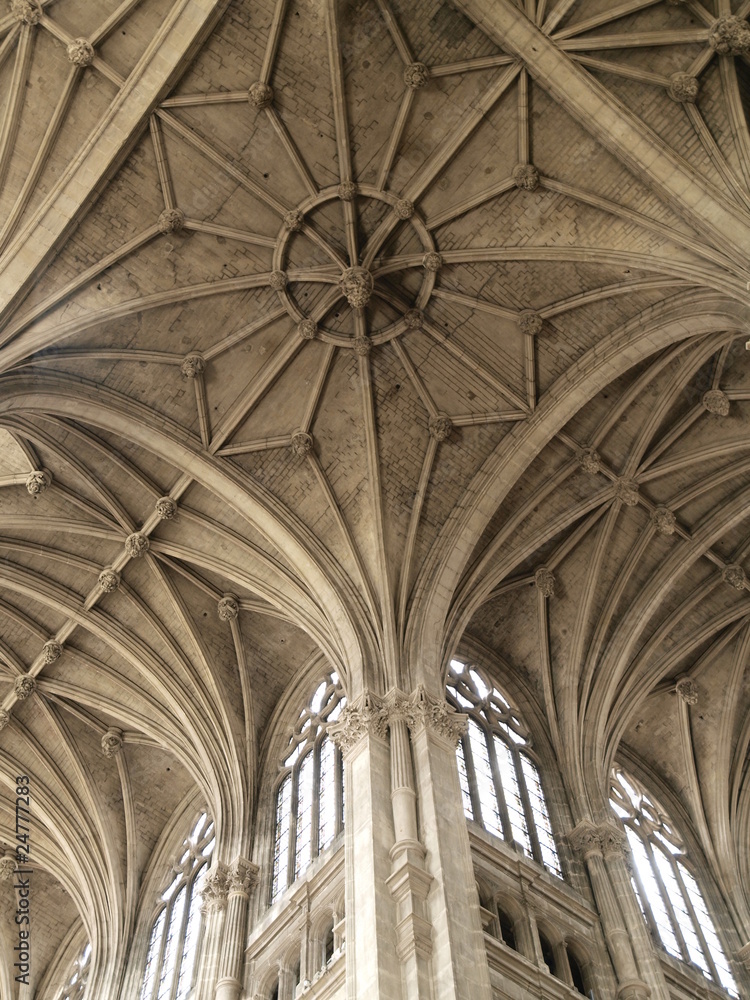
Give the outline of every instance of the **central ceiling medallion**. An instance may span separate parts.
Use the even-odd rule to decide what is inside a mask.
[[[374,285],[373,276],[367,268],[357,266],[346,269],[341,276],[339,284],[350,306],[356,309],[363,309],[370,300]]]

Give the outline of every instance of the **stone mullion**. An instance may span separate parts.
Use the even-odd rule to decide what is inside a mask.
[[[525,817],[532,850],[532,855],[539,864],[545,867],[530,795],[522,765],[522,755],[520,751],[513,749],[513,755],[516,766],[516,773]]]
[[[483,728],[485,741],[488,749],[488,758],[490,762],[496,798],[500,810],[504,836],[505,840],[514,845],[515,841],[512,825],[505,795],[505,790],[501,778],[495,746],[495,735],[485,724]]]
[[[470,797],[472,805],[473,819],[481,825],[484,825],[483,816],[476,775],[470,739],[468,734],[463,734],[460,738],[462,744],[469,788]]]
[[[321,787],[320,780],[322,739],[317,739],[313,745],[313,766],[311,814],[311,861],[317,857],[319,852],[320,801],[320,791]]]
[[[390,764],[385,711],[378,699],[366,692],[356,701],[348,704],[337,721],[329,726],[329,734],[340,749],[344,758],[346,793],[344,833],[345,840],[346,932],[346,995],[349,1000],[402,1000],[401,970],[393,958],[393,929],[396,923],[396,906],[386,884],[391,872],[390,851],[394,842],[390,793]]]
[[[672,926],[673,932],[682,953],[682,959],[686,962],[690,963],[689,951],[678,920],[676,916],[670,896],[654,857],[654,849],[649,841],[643,841],[647,853],[654,878],[659,888],[665,908]]]
[[[703,934],[702,929],[678,866],[673,862],[671,862],[674,873],[684,901],[688,910],[688,916],[692,923],[695,932],[714,981],[718,985],[720,985],[720,981],[716,967],[714,962],[712,953]]]
[[[247,926],[250,892],[257,883],[257,867],[250,862],[238,857],[229,868],[229,884],[226,913],[223,929],[217,974],[216,1000],[239,1000],[242,984],[242,968]]]

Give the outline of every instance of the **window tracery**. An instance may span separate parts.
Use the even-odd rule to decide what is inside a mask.
[[[632,882],[642,913],[653,933],[669,954],[699,969],[705,977],[723,988],[733,997],[739,997],[737,987],[696,879],[688,867],[683,841],[666,814],[638,782],[616,766],[612,771],[610,786],[610,804],[624,824],[633,860]]]
[[[530,738],[516,711],[499,691],[487,681],[476,667],[455,659],[450,664],[446,695],[452,705],[469,716],[468,731],[458,742],[457,759],[465,815],[495,835],[516,844],[525,855],[534,859],[556,876],[563,877],[538,769],[530,753]]]
[[[328,735],[328,725],[337,720],[346,702],[338,675],[332,671],[316,688],[308,703],[301,711],[282,756],[275,798],[274,846],[271,903],[308,868],[311,863],[333,840],[343,827],[344,788],[342,756]]]
[[[198,819],[175,860],[169,883],[160,895],[159,905],[152,922],[146,962],[139,1000],[186,1000],[192,988],[200,941],[201,917],[201,891],[204,879],[208,871],[215,840],[213,823],[204,811]]]
[[[62,989],[56,996],[56,1000],[84,1000],[87,986],[91,955],[91,946],[88,942],[73,962],[71,971]]]

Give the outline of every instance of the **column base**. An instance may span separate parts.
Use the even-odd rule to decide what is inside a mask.
[[[646,984],[639,980],[631,980],[621,984],[618,989],[617,996],[619,1000],[648,1000],[651,994],[651,990]]]
[[[241,984],[239,980],[231,977],[226,977],[221,979],[217,982],[215,994],[215,1000],[239,1000],[241,989]]]

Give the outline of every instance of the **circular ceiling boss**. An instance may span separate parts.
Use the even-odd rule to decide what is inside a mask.
[[[421,315],[431,296],[440,259],[431,235],[410,201],[368,185],[348,183],[324,188],[317,196],[306,199],[286,214],[274,250],[273,273],[285,273],[292,240],[307,239],[324,250],[334,263],[317,267],[311,265],[308,273],[296,280],[292,271],[287,282],[272,285],[305,339],[317,337],[325,342],[356,350],[362,335],[335,330],[324,322],[334,308],[340,316],[343,308],[358,313],[360,322],[365,309],[379,301],[400,315],[394,320],[385,315],[386,309],[371,309],[367,318],[367,333],[370,344],[374,346],[388,342],[407,330],[415,328],[414,315]],[[325,232],[326,219],[315,211],[333,200],[341,204],[344,231],[353,212],[361,211],[369,200],[389,206],[391,210],[368,237],[356,260],[342,258],[340,240]],[[419,241],[421,252],[381,268],[376,254],[397,228],[407,222]],[[307,311],[295,295],[294,285],[300,282],[322,283],[332,286],[331,296]],[[396,289],[383,281],[384,273],[393,274],[417,267],[423,272],[417,293],[404,288]]]

